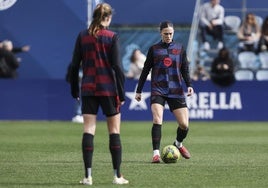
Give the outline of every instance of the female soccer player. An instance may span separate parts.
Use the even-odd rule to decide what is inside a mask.
[[[176,138],[174,144],[179,150],[182,156],[187,159],[190,159],[190,154],[186,148],[181,144],[186,137],[188,132],[188,109],[186,103],[182,82],[184,80],[186,84],[188,92],[187,95],[190,96],[194,93],[190,80],[187,56],[185,51],[182,45],[173,41],[174,29],[173,24],[169,21],[165,21],[160,24],[161,41],[159,43],[152,45],[149,49],[144,66],[143,70],[139,79],[135,100],[140,101],[142,96],[141,94],[143,86],[151,69],[151,109],[153,117],[153,124],[151,132],[152,140],[153,154],[152,163],[160,163],[160,153],[159,151],[161,139],[161,129],[163,121],[163,115],[165,103],[169,105],[170,110],[174,115],[177,121],[178,125]]]
[[[81,90],[82,102],[82,111],[84,122],[84,131],[82,141],[82,149],[85,172],[85,176],[82,181],[80,181],[81,184],[92,185],[92,159],[94,147],[93,143],[97,121],[97,113],[100,106],[107,119],[107,125],[109,133],[109,145],[114,172],[113,184],[128,184],[129,182],[120,174],[120,169],[122,154],[122,149],[120,137],[120,127],[121,121],[120,106],[125,102],[124,89],[124,83],[125,79],[124,74],[121,68],[121,65],[117,35],[108,28],[112,19],[112,7],[106,3],[102,3],[97,5],[93,13],[93,19],[91,24],[88,29],[81,31],[78,36],[76,42],[71,66],[72,70],[71,79],[71,92],[74,99],[79,99],[79,86],[78,76],[81,62],[83,73]]]

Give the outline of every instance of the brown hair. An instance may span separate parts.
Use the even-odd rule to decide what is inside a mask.
[[[88,29],[90,34],[96,37],[99,30],[103,28],[103,25],[102,27],[101,22],[105,20],[107,17],[112,15],[113,11],[112,7],[109,4],[105,3],[101,3],[97,5],[93,13],[93,19]]]
[[[173,23],[169,21],[163,21],[162,23],[161,21],[159,28],[160,26],[160,31],[161,31],[166,28],[169,27],[173,27]]]
[[[246,17],[244,21],[244,25],[248,25],[249,23],[248,19],[249,21],[251,19],[253,21],[252,24],[254,27],[261,27],[259,26],[258,25],[255,14],[253,13],[248,13],[247,12]]]

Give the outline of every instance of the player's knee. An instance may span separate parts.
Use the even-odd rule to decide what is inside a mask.
[[[180,122],[179,125],[180,128],[184,130],[188,129],[188,122]]]

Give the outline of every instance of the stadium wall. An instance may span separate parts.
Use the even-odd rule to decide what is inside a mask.
[[[268,94],[268,86],[267,81],[238,81],[230,87],[226,88],[221,88],[208,81],[203,82],[194,82],[195,95],[187,98],[191,121],[268,121],[267,108],[267,103],[266,98]],[[57,120],[70,121],[74,114],[74,101],[70,94],[70,89],[68,83],[64,80],[56,79],[38,80],[34,79],[32,80],[0,80],[0,120]],[[130,121],[152,121],[149,102],[150,93],[149,89],[150,83],[148,80],[145,84],[143,94],[143,100],[139,103],[134,100],[135,92],[137,81],[133,80],[127,80],[125,85],[126,87],[126,101],[122,108],[122,119]],[[175,119],[166,106],[164,121],[173,120]],[[104,120],[101,110],[99,111],[99,119]]]

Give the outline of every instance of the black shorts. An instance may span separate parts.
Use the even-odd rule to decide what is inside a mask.
[[[162,96],[151,96],[151,104],[155,103],[162,104],[160,105],[165,106],[165,102],[167,102],[170,110],[171,112],[176,109],[180,108],[184,108],[187,107],[186,101],[185,98],[170,98]]]
[[[102,109],[103,115],[104,113],[107,117],[115,115],[119,113],[120,113],[120,102],[118,97],[116,96],[82,96],[82,114],[95,114],[95,116],[98,112],[100,106]]]

